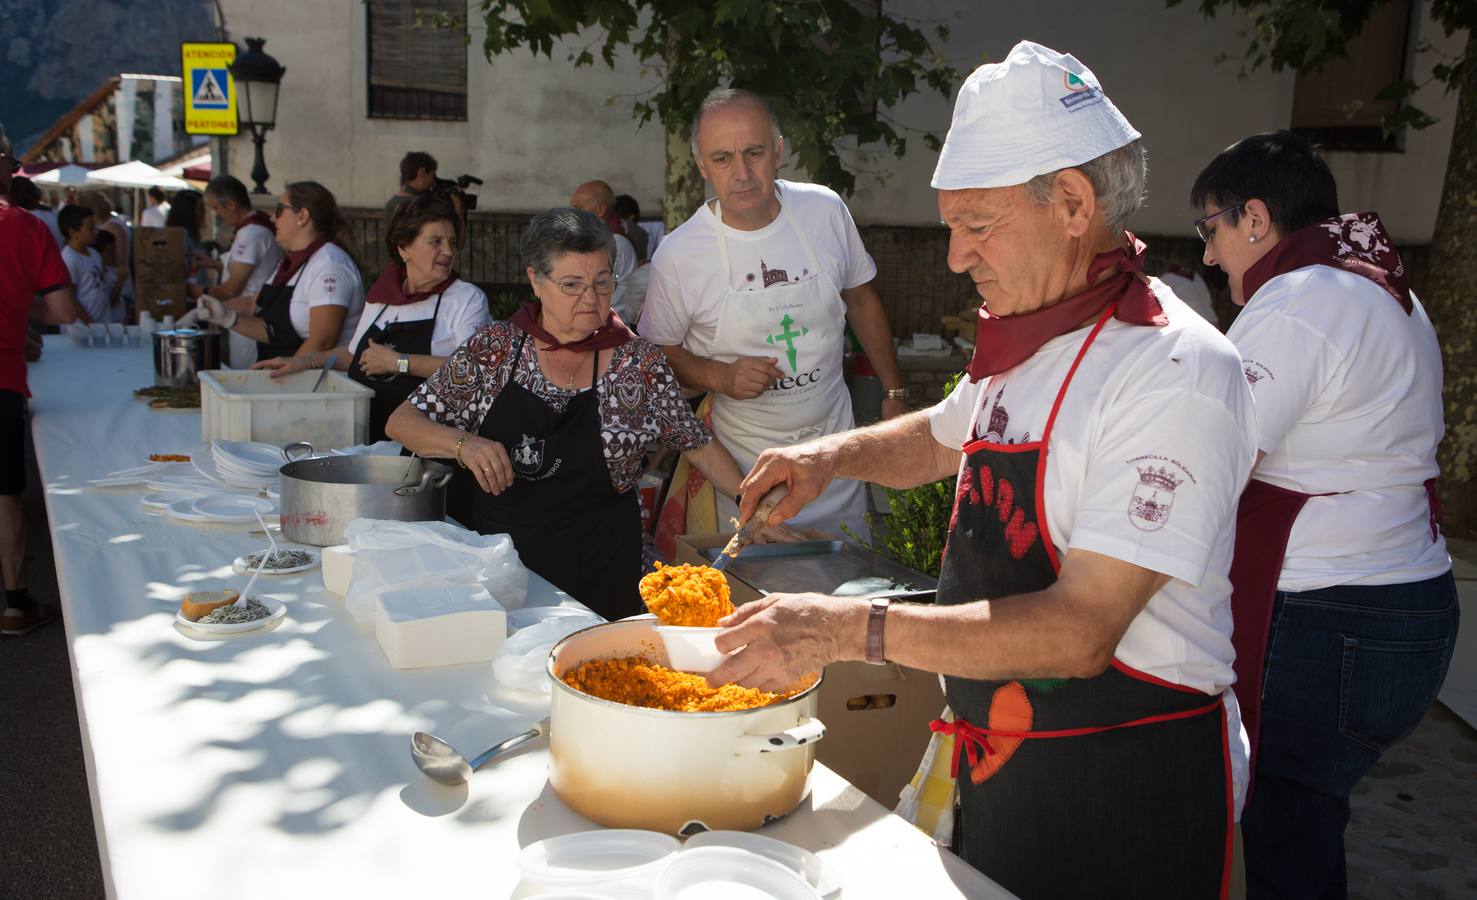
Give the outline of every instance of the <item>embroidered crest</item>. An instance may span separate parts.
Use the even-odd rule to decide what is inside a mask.
[[[524,475],[532,475],[538,472],[542,466],[543,462],[544,441],[524,434],[519,444],[510,455],[512,465],[517,472]]]
[[[1155,469],[1152,465],[1146,468],[1135,467],[1139,474],[1139,481],[1135,487],[1128,506],[1128,514],[1131,524],[1142,531],[1157,531],[1166,523],[1174,501],[1174,492],[1183,482],[1163,466]]]

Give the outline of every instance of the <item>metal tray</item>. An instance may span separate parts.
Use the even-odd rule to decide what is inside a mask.
[[[806,592],[861,597],[888,597],[917,600],[930,600],[938,584],[935,579],[850,542],[835,540],[750,545],[724,571],[763,593],[799,593]],[[717,545],[702,551],[709,561],[714,561],[723,548]]]

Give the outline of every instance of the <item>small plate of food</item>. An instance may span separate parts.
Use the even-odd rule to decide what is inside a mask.
[[[282,548],[274,551],[270,549],[253,552],[237,558],[233,563],[233,571],[239,575],[245,575],[260,567],[263,575],[290,575],[316,568],[321,563],[318,554],[308,550],[292,548]]]
[[[204,591],[187,594],[175,616],[177,625],[209,635],[231,635],[254,631],[268,627],[285,616],[285,604],[274,598],[262,595],[254,595],[247,598],[244,604],[235,605],[240,593],[231,589],[219,591]]]

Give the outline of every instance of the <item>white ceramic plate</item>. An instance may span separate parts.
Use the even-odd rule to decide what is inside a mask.
[[[840,896],[843,884],[838,872],[810,851],[777,839],[748,832],[719,830],[700,833],[689,838],[684,845],[684,852],[701,847],[713,846],[732,847],[751,851],[781,864],[804,877],[824,900],[831,900]]]
[[[278,600],[269,596],[258,595],[254,597],[272,612],[265,618],[248,622],[228,624],[204,624],[190,621],[177,611],[176,622],[183,627],[208,635],[227,635],[251,632],[264,628],[285,617],[285,604]]]
[[[274,502],[265,498],[240,494],[217,494],[194,498],[193,503],[194,512],[210,521],[235,523],[240,522],[254,522],[258,513],[264,516],[274,514],[276,510]]]
[[[178,498],[164,508],[171,518],[189,522],[208,522],[213,520],[197,512],[195,508],[195,502],[199,497],[192,495],[187,495]]]
[[[309,562],[299,566],[277,569],[267,568],[262,570],[262,576],[276,576],[289,575],[317,568],[321,561],[318,554],[303,548],[291,547],[278,549],[289,549],[307,553],[311,558]],[[245,575],[249,573],[244,555],[235,559],[233,563],[233,571],[239,575]]]
[[[656,880],[654,894],[657,900],[685,900],[689,898],[766,898],[770,900],[819,900],[820,895],[803,877],[788,867],[756,852],[731,846],[708,846],[681,851],[665,866]]]
[[[560,888],[594,888],[609,882],[652,877],[681,849],[681,844],[671,836],[652,831],[628,829],[603,829],[563,835],[535,842],[522,849],[516,861],[524,879],[549,887]]]

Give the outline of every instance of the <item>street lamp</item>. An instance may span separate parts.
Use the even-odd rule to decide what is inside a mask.
[[[255,147],[255,158],[250,178],[256,183],[252,193],[269,194],[265,182],[269,174],[264,161],[263,149],[265,132],[274,129],[279,87],[285,68],[263,50],[265,39],[249,37],[245,39],[248,49],[236,58],[229,69],[238,89],[238,114],[241,124],[250,129]]]

